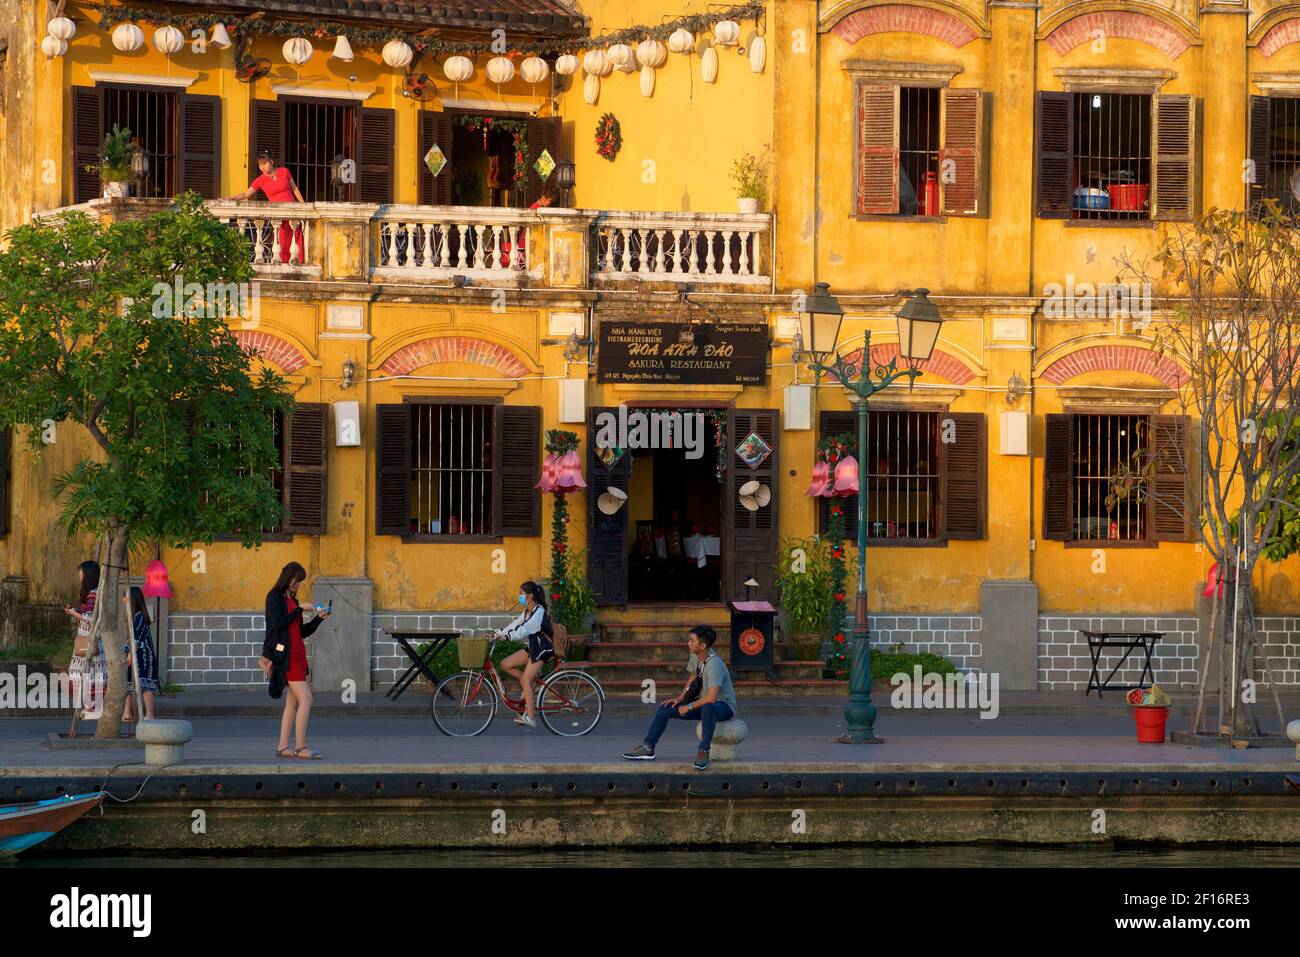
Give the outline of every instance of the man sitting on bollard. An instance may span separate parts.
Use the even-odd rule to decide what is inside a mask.
[[[709,768],[709,752],[716,724],[732,719],[737,712],[735,695],[729,671],[722,659],[711,649],[717,637],[713,628],[702,624],[691,631],[687,644],[690,654],[687,669],[692,675],[681,694],[660,704],[643,743],[622,756],[629,760],[654,760],[655,746],[672,718],[701,722],[700,746],[694,766],[698,771]]]

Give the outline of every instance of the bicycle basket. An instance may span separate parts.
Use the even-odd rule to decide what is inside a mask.
[[[462,636],[457,641],[460,667],[470,669],[478,669],[483,667],[487,659],[490,639],[485,637]]]

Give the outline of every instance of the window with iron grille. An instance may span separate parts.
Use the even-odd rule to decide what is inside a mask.
[[[864,459],[864,475],[867,486],[866,514],[868,538],[930,540],[938,537],[939,528],[936,510],[938,498],[937,413],[913,411],[869,411],[867,453]]]
[[[1075,416],[1073,443],[1073,536],[1075,541],[1145,541],[1149,538],[1145,473],[1143,469],[1150,454],[1150,424],[1146,416],[1126,414],[1081,414]],[[1131,486],[1123,497],[1113,495],[1115,485],[1131,481]]]
[[[1148,218],[1152,162],[1151,95],[1100,92],[1073,94],[1074,124],[1074,162],[1075,178],[1072,207],[1072,217],[1079,219],[1115,220]]]
[[[489,535],[494,533],[493,500],[494,407],[486,404],[414,403],[409,406],[410,424],[410,476],[411,533],[426,535]]]
[[[353,160],[355,172],[357,131],[357,107],[346,104],[327,104],[286,99],[284,103],[284,155],[281,163],[289,169],[306,202],[355,200],[356,175],[351,183],[336,183],[332,175],[335,162],[341,160]]]
[[[939,132],[940,126],[939,89],[900,87],[899,92],[899,114],[898,143],[899,153],[898,176],[899,215],[938,215]],[[926,192],[927,187],[933,195],[927,206]]]
[[[1263,179],[1266,196],[1275,200],[1288,212],[1294,214],[1300,210],[1300,98],[1274,97],[1271,101],[1269,128],[1269,151],[1265,170],[1256,169],[1256,176]]]
[[[150,168],[143,180],[142,196],[171,197],[178,193],[177,172],[179,150],[178,127],[179,93],[109,86],[103,89],[102,126],[101,139],[111,131],[114,125],[131,131],[134,139],[144,151]]]
[[[285,509],[280,522],[272,527],[264,527],[261,532],[265,536],[278,536],[285,535],[289,517],[288,508],[287,486],[284,467],[286,458],[284,418],[282,414],[277,412],[272,415],[276,465],[270,469],[268,473],[276,493]],[[229,533],[217,536],[218,540],[228,540],[238,538],[238,530],[233,530]],[[242,477],[249,474],[247,469],[241,468],[236,470],[236,474]],[[208,493],[203,493],[202,498],[204,502],[209,500]],[[242,449],[242,442],[238,447]]]

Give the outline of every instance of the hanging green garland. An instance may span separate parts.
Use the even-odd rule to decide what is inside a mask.
[[[472,131],[482,131],[486,133],[492,130],[503,130],[509,132],[513,137],[514,160],[512,177],[514,189],[524,189],[528,171],[527,161],[528,151],[527,130],[529,125],[524,121],[472,115],[460,115],[455,118],[456,124]]]
[[[491,52],[489,40],[450,40],[391,29],[361,29],[354,25],[317,19],[284,20],[261,17],[251,19],[228,13],[182,15],[104,4],[99,8],[101,29],[107,31],[122,21],[175,26],[189,36],[195,28],[207,31],[217,24],[223,24],[233,39],[238,33],[282,37],[302,36],[321,39],[341,35],[347,36],[352,45],[379,47],[392,40],[401,40],[411,47],[415,55],[412,68],[423,54],[485,54]],[[766,4],[754,2],[705,13],[679,17],[662,23],[631,26],[599,37],[581,37],[525,42],[511,47],[504,55],[559,55],[622,43],[634,45],[644,39],[666,40],[678,28],[698,34],[711,31],[714,24],[722,20],[759,23],[764,20]]]
[[[825,663],[826,670],[836,679],[845,680],[849,676],[850,664],[846,632],[847,614],[846,589],[847,574],[844,543],[846,532],[846,523],[841,497],[831,499],[830,512],[826,535],[831,544],[831,580],[832,602],[827,621],[831,647]],[[832,475],[835,467],[843,458],[854,453],[855,443],[852,435],[846,433],[824,437],[818,444],[817,461],[826,463]]]
[[[555,493],[553,497],[551,574],[550,581],[551,617],[553,621],[568,621],[567,544],[568,508],[565,494]],[[548,430],[546,436],[546,451],[560,456],[577,449],[579,440],[576,433],[562,430]]]

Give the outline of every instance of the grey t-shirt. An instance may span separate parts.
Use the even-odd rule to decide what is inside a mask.
[[[715,653],[711,653],[704,664],[702,691],[702,695],[715,687],[720,688],[717,700],[728,703],[734,715],[738,713],[736,698],[730,674],[722,658]],[[693,653],[689,658],[687,669],[692,676],[697,672],[699,665],[698,659]]]

